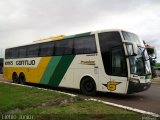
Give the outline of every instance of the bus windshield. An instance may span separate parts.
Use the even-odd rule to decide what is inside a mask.
[[[151,74],[151,68],[150,66],[149,57],[146,49],[143,47],[141,47],[144,46],[144,45],[141,39],[135,34],[127,32],[122,31],[123,36],[125,40],[129,41],[133,41],[137,43],[137,44],[142,46],[139,46],[138,47],[138,55],[136,56],[131,56],[129,57],[130,61],[131,71],[132,74],[136,74],[142,76]],[[129,51],[127,52],[131,52],[133,51]]]
[[[135,42],[140,45],[143,46],[144,46],[143,41],[139,38],[140,37],[136,35],[136,34],[124,31],[122,31],[122,32],[124,39],[124,40],[129,41]]]
[[[129,59],[130,59],[131,71],[132,74],[136,74],[142,76],[151,74],[151,70],[150,65],[148,54],[145,48],[141,47],[138,47],[138,55],[136,56],[130,56]]]

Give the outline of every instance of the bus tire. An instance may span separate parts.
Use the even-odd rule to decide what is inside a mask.
[[[96,95],[96,85],[94,81],[91,77],[86,77],[84,78],[83,78],[80,84],[80,89],[82,93],[88,96],[92,96]]]
[[[23,73],[20,73],[19,78],[19,83],[23,85],[27,84],[26,83],[25,76]]]
[[[19,79],[18,81],[18,76],[16,72],[15,71],[12,75],[13,84],[14,83],[18,83]]]

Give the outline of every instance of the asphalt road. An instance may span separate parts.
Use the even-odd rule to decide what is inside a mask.
[[[101,100],[114,103],[123,105],[139,109],[144,110],[149,112],[153,112],[159,114],[160,116],[160,84],[152,84],[152,86],[146,91],[144,91],[142,92],[129,95],[110,94],[108,93],[99,93],[96,98]]]
[[[123,105],[143,110],[150,112],[156,113],[160,115],[160,84],[155,84],[155,83],[151,85],[150,89],[147,90],[142,92],[129,95],[124,95],[109,93],[101,93],[101,92],[97,94],[97,96],[91,98],[101,99],[99,100],[101,100],[114,103]],[[76,90],[70,89],[58,89],[58,90],[66,92],[70,92],[71,93],[76,94],[84,98],[90,98],[92,97],[85,96],[81,94]],[[3,81],[5,81],[4,80],[1,74],[0,76],[0,80]],[[43,86],[39,86],[37,87],[41,87]]]

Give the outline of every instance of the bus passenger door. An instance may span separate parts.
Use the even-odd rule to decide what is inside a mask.
[[[127,64],[124,52],[122,45],[121,47],[116,47],[112,48],[111,55],[111,75],[110,82],[108,84],[108,88],[110,92],[122,93],[126,93],[127,91],[127,78],[128,74],[127,69]]]

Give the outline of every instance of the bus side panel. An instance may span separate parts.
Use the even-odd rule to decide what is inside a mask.
[[[51,57],[42,57],[37,67],[35,68],[28,68],[28,75],[26,72],[27,77],[26,82],[35,83],[40,83],[40,81],[45,71],[47,66],[48,66],[48,64],[51,59]]]
[[[42,76],[40,82],[42,84],[47,84],[45,85],[49,84],[49,80],[50,82],[52,75],[53,77],[53,74],[55,71],[62,57],[60,56],[55,56],[51,58]]]
[[[9,69],[11,68],[4,67],[4,79],[9,80],[13,79],[12,78],[12,76],[8,73],[10,72]]]
[[[82,54],[84,55],[76,55],[73,61],[67,71],[63,78],[64,79],[60,82],[60,86],[74,88],[79,89],[80,87],[80,83],[81,79],[85,76],[89,76],[92,77],[95,82],[98,88],[98,71],[97,67],[95,70],[95,66],[98,66],[97,55],[95,54],[90,55],[86,55]],[[73,81],[72,79],[73,77]]]
[[[40,82],[41,84],[45,84],[51,86],[58,87],[61,81],[63,81],[64,76],[66,73],[67,72],[71,71],[68,69],[73,60],[75,56],[76,55],[67,55],[65,56],[53,56],[49,62],[41,78]],[[65,85],[67,87],[69,85],[71,86],[70,82],[68,81],[67,81],[68,85]],[[67,80],[72,80],[72,78],[68,79]],[[70,74],[73,72],[68,73]]]
[[[15,71],[19,77],[20,73],[22,73],[26,76],[25,77],[26,82],[33,83],[40,83],[41,78],[45,71],[47,66],[48,66],[48,64],[51,59],[51,57],[43,57],[41,58],[28,58],[26,59],[28,60],[32,60],[34,59],[36,64],[38,64],[34,66],[34,65],[27,66],[19,65],[14,64],[13,67],[7,66],[4,67],[4,75],[5,79],[10,80],[12,80],[12,75]],[[17,59],[13,60],[9,60],[12,61],[15,63],[17,62],[15,61],[20,61],[27,60],[25,59]]]
[[[27,68],[13,67],[5,67],[4,70],[4,78],[8,80],[12,80],[12,75],[15,71],[16,72],[18,76],[19,76],[19,75],[22,71],[26,76],[28,72]]]
[[[73,60],[75,56],[76,55],[65,55],[67,56],[62,56],[57,65],[51,76],[51,78],[48,83],[50,86],[58,87],[60,83],[64,77],[64,76],[66,73],[67,71],[68,73],[68,69]],[[58,57],[57,55],[56,57]]]
[[[69,67],[65,75],[61,81],[59,85],[60,87],[73,88],[74,88],[74,81],[73,83],[74,75],[73,77],[74,73],[74,69],[70,68]]]

